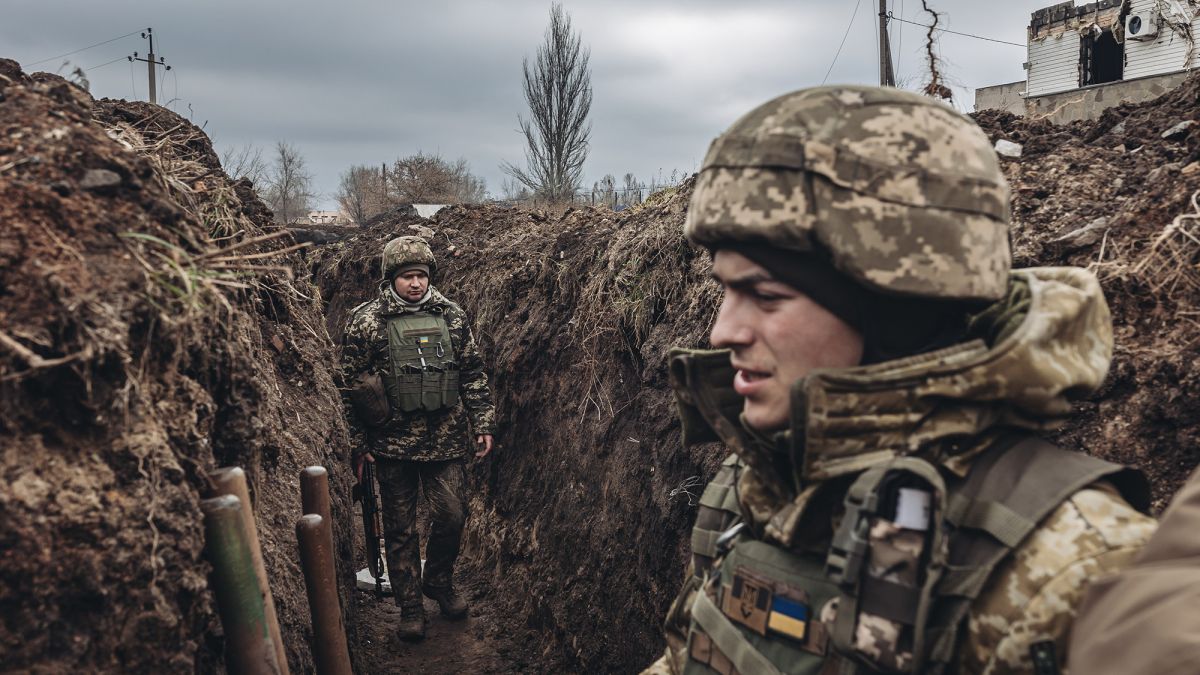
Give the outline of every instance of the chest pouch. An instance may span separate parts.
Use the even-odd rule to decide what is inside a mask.
[[[389,372],[382,377],[389,401],[394,408],[404,414],[420,411],[432,412],[450,408],[457,404],[459,397],[459,368],[451,340],[448,326],[442,314],[416,313],[394,316],[387,321],[387,328],[390,362]]]
[[[922,460],[905,456],[865,472],[854,482],[845,496],[845,510],[826,558],[826,575],[839,587],[839,596],[822,610],[822,618],[829,620],[831,644],[838,653],[882,673],[924,673],[930,637],[927,632],[936,587],[944,569],[948,545],[943,526],[946,503],[946,485],[935,467]]]
[[[827,672],[828,629],[816,616],[816,610],[836,597],[839,590],[824,574],[824,561],[820,556],[804,553],[794,553],[750,537],[740,523],[727,531],[717,542],[719,561],[694,596],[683,675],[710,675],[714,672],[724,675],[816,675]]]

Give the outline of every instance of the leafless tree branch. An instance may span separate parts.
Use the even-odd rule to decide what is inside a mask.
[[[581,183],[583,165],[588,153],[591,126],[587,120],[592,100],[589,61],[591,51],[583,47],[579,34],[573,32],[570,18],[559,2],[551,6],[550,21],[543,44],[538,48],[533,64],[526,58],[523,63],[523,90],[530,114],[530,118],[519,117],[520,130],[526,141],[526,166],[522,168],[508,162],[501,166],[503,171],[527,187],[539,197],[556,201],[570,200]]]

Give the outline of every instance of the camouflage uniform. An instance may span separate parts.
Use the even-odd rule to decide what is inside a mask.
[[[430,286],[426,300],[418,306],[405,303],[393,292],[390,278],[403,262],[415,259],[432,265],[433,260],[427,244],[417,237],[401,237],[385,247],[384,276],[377,298],[352,309],[342,342],[342,368],[347,383],[364,374],[385,375],[391,368],[388,332],[388,320],[402,314],[439,315],[445,319],[459,373],[459,400],[448,408],[432,412],[393,413],[386,423],[373,427],[364,423],[348,395],[346,405],[355,457],[369,452],[375,457],[382,499],[389,577],[399,606],[420,607],[419,587],[422,577],[416,518],[418,490],[423,486],[430,504],[431,524],[424,577],[424,588],[446,589],[451,587],[453,566],[459,550],[466,510],[464,461],[471,447],[471,435],[494,434],[494,408],[486,374],[464,310]]]
[[[922,672],[1017,673],[1054,672],[1065,663],[1069,628],[1089,578],[1125,567],[1156,526],[1125,499],[1144,507],[1144,482],[1112,465],[1037,441],[1032,434],[1059,426],[1071,413],[1071,400],[1096,390],[1106,376],[1112,353],[1111,318],[1096,278],[1077,268],[1009,270],[1009,192],[989,143],[976,126],[949,108],[913,93],[864,87],[827,87],[782,96],[746,115],[712,145],[698,179],[685,229],[690,241],[716,249],[731,242],[753,242],[829,256],[839,272],[870,289],[902,297],[991,302],[973,319],[963,342],[940,350],[854,368],[815,370],[792,386],[790,428],[768,436],[743,425],[726,352],[678,352],[670,365],[687,443],[721,439],[734,453],[702,497],[689,579],[667,615],[667,653],[646,672]],[[879,516],[863,521],[863,576],[850,578],[851,555],[833,545],[856,526],[857,487],[898,467],[919,467],[933,496],[931,531],[916,537]],[[765,628],[784,590],[811,606],[811,614],[783,615],[779,630]],[[909,606],[870,596],[885,589],[899,598],[934,598],[925,619],[904,618]],[[918,650],[913,643],[919,626],[937,626],[939,612],[952,618]],[[976,546],[991,546],[992,563],[955,566]],[[1021,489],[1039,490],[1041,506],[1022,512]],[[847,622],[841,614],[849,585],[856,608]],[[777,576],[764,582],[751,573],[774,568]],[[926,595],[919,594],[920,578],[930,579]]]

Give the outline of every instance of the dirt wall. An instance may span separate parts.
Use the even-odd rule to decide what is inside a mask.
[[[690,188],[662,196],[636,212],[616,214],[606,209],[572,209],[563,214],[490,207],[450,207],[429,220],[380,223],[357,238],[320,250],[314,263],[333,335],[344,325],[347,310],[374,292],[381,246],[393,236],[422,232],[432,241],[440,267],[435,285],[468,309],[497,394],[499,446],[493,457],[472,467],[471,513],[459,575],[490,580],[491,597],[513,620],[502,630],[523,632],[526,653],[513,657],[531,672],[631,671],[651,661],[662,646],[657,629],[682,576],[693,509],[680,485],[691,485],[693,500],[721,457],[719,447],[682,450],[666,377],[666,349],[677,344],[702,345],[715,308],[715,286],[707,280],[707,256],[688,247],[680,232]]]
[[[270,239],[269,213],[244,183],[232,183],[222,171],[207,137],[190,122],[161,107],[121,101],[93,101],[84,91],[52,75],[25,76],[11,60],[0,63],[0,344],[0,672],[220,672],[222,637],[207,579],[199,501],[208,489],[205,473],[219,466],[242,465],[248,473],[266,563],[293,673],[311,670],[307,601],[297,561],[294,522],[299,516],[298,471],[316,463],[331,468],[338,553],[350,559],[346,428],[339,414],[313,415],[312,410],[338,411],[339,401],[328,359],[332,347],[310,290],[293,282],[290,267],[300,262],[287,237]]]

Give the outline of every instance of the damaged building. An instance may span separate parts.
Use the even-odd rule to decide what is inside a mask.
[[[1200,0],[1102,0],[1078,6],[1069,0],[1034,12],[1027,30],[1027,78],[1021,81],[977,89],[975,110],[1002,109],[1018,114],[1044,115],[1057,122],[1096,118],[1103,109],[1125,102],[1137,102],[1152,99],[1180,84],[1197,62],[1196,36]]]

